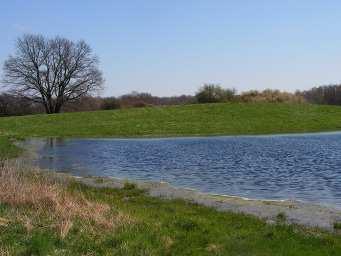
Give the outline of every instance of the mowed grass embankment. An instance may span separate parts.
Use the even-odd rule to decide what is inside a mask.
[[[141,137],[148,136],[152,137],[169,136],[239,135],[244,134],[266,134],[285,133],[331,131],[341,130],[341,107],[303,104],[292,104],[250,103],[246,104],[240,103],[230,103],[225,104],[204,104],[164,107],[136,108],[108,111],[68,113],[49,115],[38,115],[0,118],[0,135],[4,136],[19,137],[45,136],[74,137]]]

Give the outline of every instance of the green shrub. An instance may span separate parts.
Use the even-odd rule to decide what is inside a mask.
[[[277,218],[277,222],[282,223],[284,223],[285,222],[287,218],[285,213],[284,212],[280,212],[279,214],[278,212]]]
[[[137,189],[137,188],[136,184],[128,182],[127,181],[124,185],[124,189],[127,190],[133,190]]]
[[[205,85],[201,87],[195,96],[198,103],[214,103],[231,101],[234,97],[236,93],[237,92],[233,89],[225,89],[220,86],[221,85],[211,84],[205,84]]]
[[[341,230],[341,222],[335,222],[334,225],[334,229],[337,230]]]

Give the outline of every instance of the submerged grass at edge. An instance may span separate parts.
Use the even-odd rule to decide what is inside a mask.
[[[63,238],[51,222],[50,217],[44,215],[36,215],[29,204],[18,205],[0,204],[0,255],[341,255],[341,237],[335,234],[327,233],[319,230],[307,229],[291,225],[268,225],[254,217],[223,212],[179,200],[165,200],[149,197],[132,185],[120,190],[91,188],[75,183],[64,185],[63,190],[92,202],[108,205],[113,215],[120,211],[135,221],[114,230],[102,228],[95,225],[85,226],[82,220],[76,218]],[[70,137],[117,137],[218,135],[261,134],[328,131],[341,130],[341,108],[332,106],[272,104],[234,104],[210,104],[106,111],[0,118],[0,158],[16,156],[20,151],[10,142],[15,138],[25,138],[37,136]],[[21,212],[26,218],[18,220],[12,217]]]

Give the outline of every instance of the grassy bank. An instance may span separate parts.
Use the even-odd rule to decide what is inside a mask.
[[[268,225],[255,218],[237,214],[218,212],[212,209],[179,200],[163,200],[146,196],[143,191],[137,189],[132,185],[126,185],[124,189],[105,189],[91,188],[69,180],[59,179],[57,180],[49,175],[30,170],[22,170],[6,165],[0,169],[0,242],[0,255],[341,255],[341,237],[315,230],[283,225],[284,217],[279,217],[277,225]]]
[[[120,137],[153,136],[221,135],[254,134],[263,134],[305,132],[328,131],[341,130],[341,107],[335,106],[325,106],[302,104],[272,104],[268,103],[250,104],[232,103],[234,104],[203,104],[168,107],[137,108],[108,111],[69,113],[53,115],[41,115],[1,118],[0,125],[0,134],[25,137],[30,136],[78,136],[87,137],[110,136]]]
[[[134,137],[187,136],[222,135],[261,134],[331,131],[341,130],[341,107],[301,104],[241,103],[225,104],[203,104],[180,106],[124,109],[120,110],[58,114],[54,115],[40,115],[0,118],[0,154],[14,155],[15,148],[9,148],[10,143],[4,138],[21,138],[37,136],[70,137]]]
[[[333,131],[341,130],[341,107],[303,104],[246,103],[226,103],[224,104],[201,104],[180,106],[162,107],[137,108],[107,111],[68,113],[53,115],[38,115],[0,118],[0,156],[12,156],[17,154],[16,148],[9,143],[9,138],[46,137],[149,137],[172,136],[236,135],[247,134],[264,134]]]

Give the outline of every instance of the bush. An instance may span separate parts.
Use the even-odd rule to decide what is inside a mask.
[[[195,96],[198,103],[210,103],[225,102],[233,100],[236,92],[235,89],[225,89],[220,86],[221,85],[209,84],[205,84],[205,85],[201,87]]]
[[[140,102],[134,102],[132,106],[132,107],[137,108],[142,108],[150,106],[151,106],[153,105],[148,105],[148,104],[142,101],[138,101]]]
[[[266,90],[261,91],[253,90],[246,92],[242,93],[239,97],[239,100],[243,102],[260,102],[281,103],[302,103],[305,101],[303,97],[297,94],[290,93],[277,90],[266,89]]]
[[[107,97],[109,98],[104,98],[102,101],[101,109],[108,110],[115,109],[119,109],[121,106],[119,100],[114,97]]]
[[[62,112],[71,112],[90,111],[96,111],[101,109],[102,101],[102,99],[98,97],[86,96],[84,96],[74,101],[66,103],[63,107],[62,110]]]

